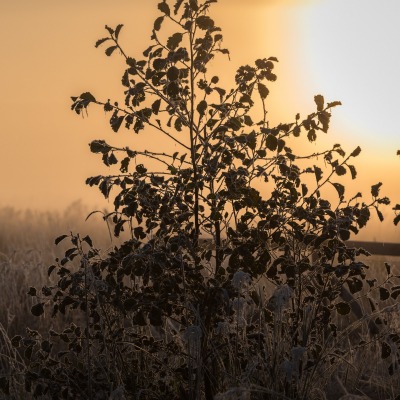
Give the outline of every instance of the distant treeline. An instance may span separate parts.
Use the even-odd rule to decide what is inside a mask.
[[[363,241],[347,241],[347,245],[350,247],[359,247],[363,248],[369,252],[374,255],[400,256],[400,243],[373,242]]]

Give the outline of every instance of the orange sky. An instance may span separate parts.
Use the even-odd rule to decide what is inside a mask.
[[[121,38],[131,55],[139,54],[148,45],[158,0],[94,0],[59,2],[52,0],[19,0],[15,1],[1,1],[0,18],[1,45],[0,110],[2,118],[0,141],[3,152],[0,162],[1,189],[0,206],[12,205],[18,208],[62,209],[78,198],[83,198],[86,203],[103,207],[106,203],[99,193],[84,184],[86,177],[108,172],[101,165],[98,157],[90,154],[87,144],[94,139],[116,139],[127,145],[132,138],[132,133],[122,133],[118,139],[110,130],[103,112],[89,109],[89,118],[82,119],[70,111],[70,96],[89,91],[106,99],[121,92],[120,80],[124,65],[116,55],[108,59],[101,49],[94,49],[95,40],[103,36],[105,23],[112,26],[122,22],[125,26]],[[212,14],[218,25],[223,28],[224,44],[231,50],[231,63],[222,62],[223,77],[228,81],[229,74],[233,75],[236,67],[262,57],[275,56],[279,59],[278,82],[270,86],[270,117],[273,122],[290,122],[298,111],[303,114],[314,111],[314,94],[323,93],[329,101],[342,99],[340,89],[341,76],[323,75],[324,64],[318,55],[321,44],[315,41],[317,25],[310,24],[326,11],[320,6],[332,0],[246,0],[221,0]],[[332,127],[328,136],[311,147],[315,151],[333,143],[342,143],[344,148],[351,152],[359,143],[364,150],[357,163],[360,178],[353,187],[368,194],[370,185],[379,181],[384,181],[383,193],[399,203],[400,160],[395,154],[400,145],[400,135],[385,136],[385,132],[370,133],[356,118],[352,119],[352,109],[343,101],[343,108],[334,110]],[[390,222],[377,226],[359,237],[371,240],[400,241],[399,229],[394,228]],[[329,36],[330,31],[320,32],[321,38]],[[390,220],[392,212],[389,208],[385,214]],[[388,119],[382,114],[382,121]]]

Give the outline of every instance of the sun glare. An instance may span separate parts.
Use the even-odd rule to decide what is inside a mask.
[[[396,0],[387,0],[383,2],[378,0],[323,0],[310,7],[305,7],[303,11],[303,21],[306,38],[303,42],[305,47],[304,57],[307,62],[307,67],[314,85],[328,97],[342,100],[344,106],[342,117],[353,133],[355,142],[363,141],[367,145],[373,145],[379,151],[393,150],[399,143],[398,112],[400,104],[400,81],[399,77],[400,65],[400,26],[397,21],[400,14],[400,2]]]

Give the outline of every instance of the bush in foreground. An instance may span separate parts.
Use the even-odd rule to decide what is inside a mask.
[[[364,203],[359,192],[346,197],[344,185],[338,182],[343,174],[357,178],[353,160],[362,150],[358,147],[347,156],[340,144],[311,155],[299,154],[290,147],[299,135],[313,142],[321,132],[328,132],[332,109],[341,103],[326,103],[322,95],[315,95],[316,110],[304,118],[297,114],[293,122],[270,126],[267,117],[266,99],[269,93],[267,83],[275,81],[274,67],[278,60],[272,56],[238,68],[233,89],[219,87],[219,76],[210,73],[210,63],[217,54],[230,55],[222,45],[222,33],[208,13],[214,1],[176,0],[172,6],[164,0],[158,6],[161,15],[155,20],[150,45],[138,60],[127,55],[120,41],[122,25],[112,28],[106,26],[107,36],[99,40],[95,47],[104,46],[107,57],[119,52],[127,66],[122,78],[125,103],[101,101],[88,91],[73,99],[72,109],[78,114],[86,113],[89,106],[101,106],[110,116],[110,126],[115,133],[124,127],[136,134],[162,134],[174,145],[175,151],[116,147],[101,139],[90,142],[90,151],[100,155],[104,164],[116,170],[113,174],[88,178],[87,184],[98,187],[105,198],[114,198],[113,220],[115,237],[124,231],[130,238],[104,255],[89,238],[74,234],[58,237],[56,243],[69,239],[71,244],[64,257],[49,268],[49,274],[58,274],[57,285],[29,292],[38,302],[31,308],[35,316],[72,313],[76,320],[61,332],[50,330],[47,336],[31,330],[28,337],[15,336],[11,343],[22,350],[27,364],[24,376],[25,388],[36,396],[82,399],[135,398],[146,399],[320,399],[332,374],[342,380],[343,367],[348,369],[362,352],[372,348],[387,369],[387,377],[397,372],[400,337],[377,311],[380,303],[399,296],[398,278],[387,265],[387,280],[379,284],[366,278],[367,266],[356,258],[366,251],[347,247],[345,241],[367,224],[372,209],[383,219],[378,206],[390,204],[388,199],[379,197],[380,183],[371,187],[372,202]],[[370,308],[361,320],[348,319],[352,313],[359,317],[363,297]],[[2,388],[6,391],[23,381],[2,378]],[[351,367],[346,373],[357,383],[361,379]],[[165,37],[162,29],[168,24],[177,31]],[[337,193],[334,202],[326,200],[332,188]],[[254,112],[255,103],[260,102],[261,116]]]

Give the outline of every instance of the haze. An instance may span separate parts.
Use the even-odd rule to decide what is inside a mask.
[[[116,56],[106,57],[103,50],[93,48],[95,41],[104,35],[104,25],[125,24],[121,38],[132,55],[139,54],[148,44],[154,19],[157,15],[157,0],[94,0],[59,2],[51,0],[0,0],[0,22],[2,63],[0,67],[0,106],[2,121],[0,136],[2,155],[0,162],[1,189],[0,206],[40,209],[63,209],[79,198],[93,207],[107,206],[99,192],[84,185],[86,177],[108,172],[100,164],[99,158],[90,154],[87,144],[94,139],[117,139],[128,145],[133,133],[122,133],[119,139],[111,132],[104,113],[89,109],[89,118],[80,118],[70,111],[70,97],[88,90],[102,98],[117,97],[121,92],[120,80],[124,63]],[[226,83],[238,66],[262,57],[275,56],[279,59],[278,82],[270,86],[269,116],[272,122],[291,122],[297,112],[304,114],[314,111],[313,95],[322,93],[328,101],[341,100],[344,106],[334,110],[330,133],[311,146],[312,150],[321,149],[334,143],[341,143],[348,152],[360,145],[363,151],[356,163],[359,179],[348,187],[348,192],[362,190],[369,201],[369,186],[380,181],[384,183],[382,194],[389,196],[393,203],[399,203],[400,158],[395,155],[400,144],[397,120],[400,60],[398,40],[400,29],[396,19],[400,12],[399,1],[351,0],[256,0],[250,1],[222,0],[214,8],[213,17],[223,30],[224,43],[231,51],[231,64],[224,61],[220,63]],[[384,213],[387,221],[383,224],[374,223],[359,239],[386,241],[400,241],[400,232],[392,225],[393,212],[389,207]]]

